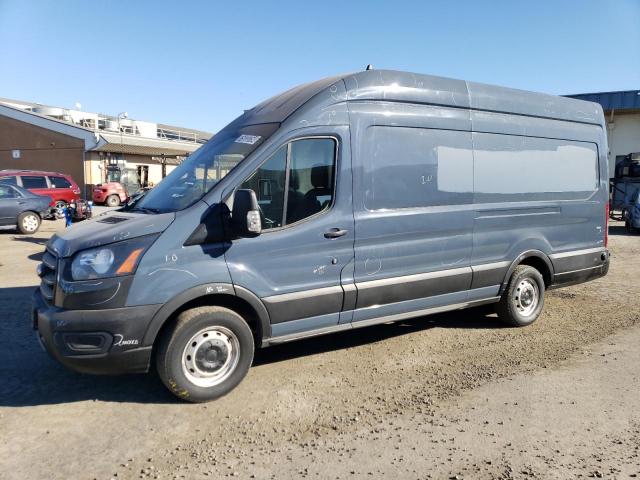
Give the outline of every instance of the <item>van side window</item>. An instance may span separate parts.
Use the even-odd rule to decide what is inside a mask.
[[[364,135],[363,150],[363,160],[365,171],[365,206],[369,210],[416,208],[445,205],[456,205],[473,203],[473,157],[471,147],[471,136],[470,132],[430,129],[383,126],[370,126]]]
[[[587,198],[598,186],[598,163],[596,146],[591,143],[564,140],[485,133],[473,133],[475,166],[474,171],[475,202],[527,201],[536,200],[562,200]]]
[[[333,202],[336,159],[336,141],[329,138],[315,138],[295,140],[283,146],[239,187],[254,190],[262,211],[263,230],[271,229],[293,224],[329,208]]]

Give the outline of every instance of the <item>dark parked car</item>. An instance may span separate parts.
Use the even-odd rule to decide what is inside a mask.
[[[15,186],[0,183],[0,226],[16,225],[19,231],[24,234],[33,234],[39,229],[42,218],[48,214],[49,206],[52,200],[49,196],[36,195],[25,189]]]

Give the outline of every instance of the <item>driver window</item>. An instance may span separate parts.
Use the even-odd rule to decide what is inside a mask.
[[[330,138],[310,138],[293,141],[283,146],[241,185],[241,189],[250,189],[254,191],[261,209],[263,231],[295,223],[325,210],[333,203],[334,187],[336,141]]]
[[[290,158],[290,180],[287,199],[287,224],[291,224],[316,214],[326,209],[331,205],[333,198],[335,159],[335,140],[328,138],[298,140],[291,143]]]
[[[286,145],[281,148],[243,183],[240,188],[253,190],[256,194],[257,199],[261,209],[262,217],[262,226],[263,230],[281,227],[283,218],[285,193],[286,173],[286,165],[287,147]]]

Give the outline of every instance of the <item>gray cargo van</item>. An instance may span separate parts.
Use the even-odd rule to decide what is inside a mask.
[[[602,108],[596,103],[412,73],[372,70],[324,79],[289,90],[252,108],[228,125],[136,203],[55,234],[48,243],[39,272],[42,283],[34,295],[34,326],[46,350],[61,363],[81,372],[103,373],[147,372],[153,362],[163,382],[176,396],[194,402],[214,399],[232,390],[249,371],[255,348],[402,319],[493,303],[502,321],[514,326],[530,325],[541,314],[546,289],[587,281],[605,275],[610,261],[607,246],[608,192],[607,140]]]

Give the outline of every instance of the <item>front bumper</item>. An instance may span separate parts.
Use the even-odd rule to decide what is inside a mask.
[[[141,345],[144,334],[159,305],[150,305],[98,310],[68,310],[54,307],[45,302],[39,290],[33,293],[33,325],[39,340],[47,352],[55,359],[64,365],[80,373],[104,374],[142,373],[148,371],[152,349],[152,345]]]

